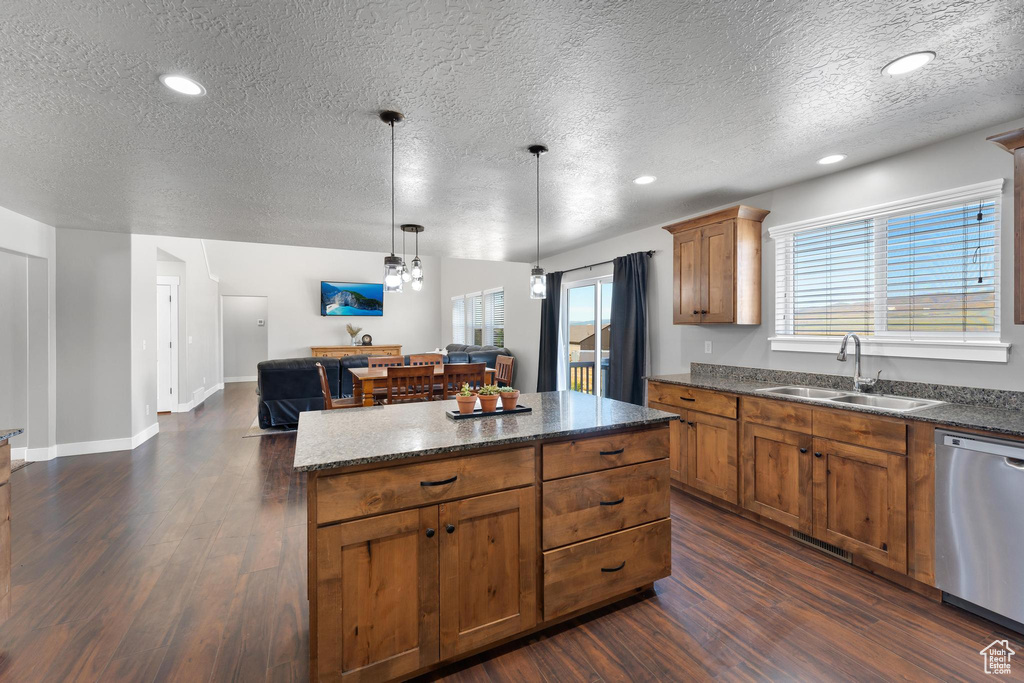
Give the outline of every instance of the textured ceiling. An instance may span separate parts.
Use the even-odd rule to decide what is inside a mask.
[[[1024,4],[1019,0],[709,0],[705,2],[549,0],[214,1],[182,0],[3,0],[0,4],[0,205],[60,227],[378,250],[389,250],[388,129],[375,116],[380,108],[397,108],[409,117],[398,128],[398,222],[424,223],[421,252],[476,258],[532,260],[534,239],[534,167],[526,145],[541,141],[552,149],[542,160],[542,249],[547,253],[669,220],[768,189],[1020,116],[1024,105]],[[880,67],[897,56],[926,48],[939,56],[925,69],[901,80],[880,76]],[[162,72],[188,73],[204,84],[209,95],[194,100],[168,91],[156,80]],[[851,155],[840,167],[820,168],[813,161],[836,150]],[[654,185],[636,186],[630,180],[644,173],[659,177]]]

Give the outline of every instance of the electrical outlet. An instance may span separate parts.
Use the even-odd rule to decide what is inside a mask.
[[[706,340],[704,344],[704,350],[705,354],[711,354],[712,352],[712,343],[710,340]]]
[[[146,413],[145,411],[146,416],[149,416],[150,414],[150,406],[148,403],[146,406]]]

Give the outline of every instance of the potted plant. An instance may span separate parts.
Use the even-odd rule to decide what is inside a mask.
[[[503,386],[498,389],[502,405],[502,409],[505,411],[515,410],[520,393],[520,392],[511,386]]]
[[[497,385],[485,385],[478,391],[478,396],[482,412],[487,413],[491,413],[496,411],[499,395],[499,391]]]
[[[476,404],[477,398],[470,388],[468,384],[464,383],[460,391],[456,396],[460,414],[470,414],[474,412]]]

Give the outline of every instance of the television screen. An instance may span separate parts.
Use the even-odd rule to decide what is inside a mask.
[[[383,316],[383,285],[374,283],[354,283],[321,281],[321,316]]]

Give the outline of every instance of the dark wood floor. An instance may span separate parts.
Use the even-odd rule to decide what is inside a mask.
[[[290,471],[294,436],[242,439],[255,414],[254,385],[234,383],[191,414],[161,416],[161,434],[133,452],[81,456],[34,464],[12,475],[13,615],[0,630],[0,681],[308,680],[305,583],[305,480]],[[654,594],[448,668],[433,677],[455,680],[577,680],[938,679],[983,679],[980,648],[1008,633],[983,620],[937,604],[674,491],[673,496],[673,575],[657,583]],[[1016,678],[1024,679],[1024,638],[1009,635],[1020,660],[1014,664]]]

